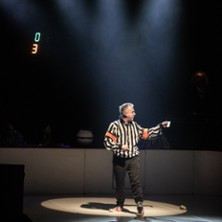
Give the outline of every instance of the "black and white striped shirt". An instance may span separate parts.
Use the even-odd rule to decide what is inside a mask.
[[[107,150],[112,150],[114,155],[124,158],[130,158],[138,155],[139,153],[138,143],[141,138],[146,139],[153,139],[157,137],[161,132],[162,126],[161,128],[161,124],[151,128],[144,128],[140,126],[137,122],[133,121],[127,124],[121,119],[114,121],[109,125],[109,126],[104,138],[104,145]],[[121,149],[122,145],[127,145],[129,149],[128,151],[124,151]]]

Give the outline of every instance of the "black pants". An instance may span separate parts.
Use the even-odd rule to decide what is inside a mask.
[[[143,193],[142,186],[140,180],[140,160],[138,156],[131,158],[127,158],[127,159],[119,157],[114,156],[113,159],[113,169],[115,178],[116,186],[116,195],[117,205],[119,206],[123,206],[124,204],[125,198],[125,194],[124,190],[125,186],[125,177],[128,171],[129,180],[134,197],[136,203],[139,202],[143,202]]]

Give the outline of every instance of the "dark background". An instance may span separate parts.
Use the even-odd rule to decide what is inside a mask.
[[[38,146],[43,143],[43,131],[49,124],[51,128],[51,142],[44,146],[61,147],[89,147],[103,148],[103,137],[110,122],[118,118],[118,106],[126,101],[134,103],[137,115],[135,120],[144,127],[151,127],[165,120],[172,120],[171,128],[164,130],[164,136],[156,144],[149,142],[142,142],[142,148],[201,149],[222,150],[221,133],[221,80],[222,40],[221,27],[222,8],[218,1],[205,3],[201,1],[175,1],[149,0],[145,1],[128,0],[118,1],[114,0],[94,1],[85,0],[63,1],[29,1],[25,0],[15,1],[2,0],[0,4],[1,49],[0,106],[1,136],[1,146],[8,146],[3,141],[9,124],[13,125],[22,135],[26,141],[22,146]],[[193,78],[197,70],[205,73],[208,79],[208,83],[203,100],[198,96]],[[81,130],[91,131],[94,135],[93,142],[89,144],[80,144],[77,139],[77,133]],[[37,54],[31,54],[34,37],[36,32],[41,32],[41,37]],[[21,146],[16,144],[11,146]]]

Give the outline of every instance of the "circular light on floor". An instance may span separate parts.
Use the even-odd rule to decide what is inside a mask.
[[[135,203],[133,199],[126,199],[125,201],[124,210],[121,212],[110,212],[109,209],[115,207],[116,200],[113,198],[84,197],[85,198],[66,198],[50,199],[42,202],[41,205],[46,208],[59,211],[71,213],[75,213],[88,215],[107,216],[129,217],[136,216],[137,209]],[[187,210],[186,208],[182,208],[179,206],[167,203],[154,201],[144,200],[144,205],[145,217],[162,216],[176,215],[185,213]]]

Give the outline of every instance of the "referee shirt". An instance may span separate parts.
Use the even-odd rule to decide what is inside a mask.
[[[109,126],[104,138],[104,145],[107,150],[112,150],[114,155],[119,157],[126,158],[131,158],[138,155],[139,153],[138,143],[140,139],[153,139],[157,137],[160,133],[161,133],[162,129],[161,123],[156,126],[148,129],[149,128],[144,128],[140,126],[137,122],[133,121],[129,123],[126,124],[122,119],[118,119],[120,120],[113,121]],[[121,149],[122,145],[127,145],[129,149],[128,151],[124,151]]]

